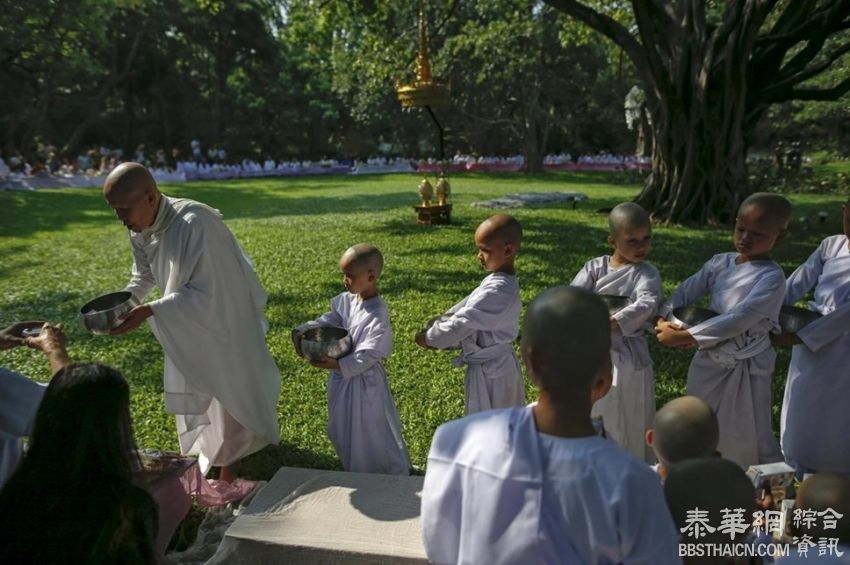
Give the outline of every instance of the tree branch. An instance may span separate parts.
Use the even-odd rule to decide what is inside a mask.
[[[798,100],[821,101],[834,101],[850,91],[850,78],[848,78],[833,87],[828,89],[794,89],[790,90],[789,95],[785,100]]]
[[[609,16],[596,11],[584,4],[575,0],[543,0],[549,5],[580,21],[596,31],[607,37],[622,49],[634,64],[638,72],[643,76],[646,83],[650,85],[654,82],[647,59],[644,53],[644,48],[628,30]]]

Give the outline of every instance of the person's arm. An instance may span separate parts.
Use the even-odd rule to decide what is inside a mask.
[[[840,306],[830,313],[808,324],[797,333],[796,337],[811,350],[815,352],[831,342],[839,336],[846,334],[850,331],[850,301]]]
[[[377,310],[361,322],[363,326],[361,333],[362,337],[354,350],[347,355],[337,360],[326,357],[318,362],[313,362],[314,366],[336,371],[346,379],[359,375],[371,368],[389,356],[392,348],[392,333],[388,313],[384,310]]]
[[[148,295],[155,285],[155,282],[149,262],[143,250],[131,241],[131,248],[134,260],[131,273],[131,279],[124,290],[132,293],[134,297],[138,302],[142,302]]]
[[[619,518],[622,560],[623,565],[681,564],[682,560],[678,555],[678,546],[679,532],[674,524],[665,500],[660,481],[653,471],[647,468],[638,473],[633,470],[627,470],[619,489]]]
[[[746,296],[741,299],[735,307],[725,313],[710,319],[687,330],[697,343],[698,347],[702,349],[714,346],[721,342],[742,334],[757,324],[762,320],[778,314],[778,309],[785,294],[785,283],[783,274],[779,270],[765,274],[760,277]]]
[[[659,308],[658,313],[659,317],[666,318],[676,307],[688,306],[707,294],[710,289],[711,276],[716,267],[714,257],[708,261],[694,274],[689,277],[680,284],[668,301]]]
[[[64,333],[62,324],[53,325],[45,323],[40,334],[35,337],[30,337],[26,338],[25,342],[28,347],[42,351],[45,355],[50,365],[52,373],[54,376],[61,370],[71,362],[67,352],[67,338]]]
[[[654,271],[652,276],[642,276],[638,279],[634,293],[635,298],[633,302],[613,315],[612,319],[622,331],[623,335],[633,335],[640,332],[641,328],[655,315],[659,306],[663,300],[663,292],[660,279]]]
[[[513,293],[503,291],[500,282],[491,282],[487,288],[482,292],[477,293],[473,299],[467,299],[465,304],[444,321],[437,321],[425,333],[424,337],[428,346],[439,348],[444,348],[456,345],[464,339],[480,331],[490,330],[504,324],[502,319],[505,314],[505,309],[515,298]]]
[[[462,477],[455,469],[445,453],[441,453],[440,445],[446,430],[438,429],[433,438],[421,496],[421,518],[423,542],[429,560],[435,563],[456,563],[460,547],[460,537],[463,508]]]
[[[592,291],[597,278],[592,267],[593,261],[589,261],[584,264],[582,268],[574,277],[570,285],[571,286],[580,287]]]
[[[825,240],[818,247],[808,258],[805,262],[798,267],[788,278],[786,282],[786,293],[783,304],[792,305],[805,296],[816,284],[823,270],[823,253],[825,245]]]
[[[0,330],[0,350],[5,350],[26,345],[25,341],[27,336],[27,332],[32,331],[40,331],[46,321],[32,321],[18,322]]]

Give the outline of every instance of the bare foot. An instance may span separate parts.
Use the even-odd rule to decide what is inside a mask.
[[[236,463],[231,465],[225,466],[220,467],[219,476],[219,480],[224,481],[231,483],[236,479]]]

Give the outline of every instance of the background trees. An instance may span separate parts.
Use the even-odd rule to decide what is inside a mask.
[[[677,221],[724,221],[746,190],[746,153],[754,144],[766,146],[776,139],[797,139],[839,147],[847,142],[848,105],[825,101],[849,90],[848,0],[623,1],[433,0],[425,5],[435,72],[452,80],[452,106],[437,112],[447,129],[447,152],[507,155],[524,154],[530,171],[538,170],[545,153],[632,153],[636,136],[626,129],[622,102],[635,83],[644,86],[653,126],[654,173],[639,199],[661,219]],[[31,151],[38,141],[51,142],[70,157],[94,144],[123,148],[128,155],[141,142],[152,148],[187,147],[190,139],[224,147],[231,158],[354,158],[375,155],[435,156],[436,134],[426,114],[402,112],[396,99],[394,82],[411,77],[417,41],[417,2],[323,0],[69,0],[13,2],[0,15],[0,140],[5,150]]]
[[[656,219],[678,222],[725,222],[731,219],[741,200],[748,194],[746,158],[757,125],[772,105],[792,100],[835,100],[850,91],[850,76],[837,77],[828,85],[811,82],[850,52],[850,0],[734,0],[727,2],[699,0],[608,2],[581,2],[574,0],[545,0],[549,4],[611,39],[628,55],[645,90],[652,122],[653,142],[653,172],[637,201],[652,212]],[[626,5],[631,11],[631,24],[616,19]]]

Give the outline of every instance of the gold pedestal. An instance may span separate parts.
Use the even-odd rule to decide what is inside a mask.
[[[417,225],[438,225],[451,223],[451,214],[452,204],[446,204],[444,205],[433,205],[429,206],[419,205],[414,207],[417,213]]]

